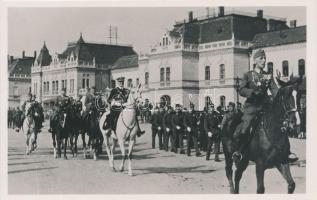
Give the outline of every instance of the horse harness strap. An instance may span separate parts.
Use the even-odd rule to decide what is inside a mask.
[[[123,113],[121,116],[121,119],[125,127],[131,132],[132,130],[135,126],[137,122],[135,121],[133,125],[130,127],[125,123],[123,117]]]

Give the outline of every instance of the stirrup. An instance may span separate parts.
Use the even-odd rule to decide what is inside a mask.
[[[235,161],[241,161],[243,157],[242,153],[238,152],[234,152],[232,155],[232,159]]]

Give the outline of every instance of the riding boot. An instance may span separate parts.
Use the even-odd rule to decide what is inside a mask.
[[[138,119],[136,119],[136,121],[138,128],[137,136],[139,137],[145,133],[145,131],[141,131],[141,129],[139,125]]]

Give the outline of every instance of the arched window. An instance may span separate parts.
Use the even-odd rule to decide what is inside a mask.
[[[226,97],[222,95],[221,97],[220,95],[220,105],[221,107],[225,107],[226,105]]]
[[[211,104],[211,100],[210,96],[206,96],[205,99],[205,107],[206,107]]]
[[[288,61],[284,61],[283,60],[282,65],[283,76],[289,76],[289,70]]]
[[[166,69],[166,81],[169,82],[170,80],[170,69],[168,66]]]
[[[127,87],[132,88],[132,79],[128,79],[127,83]]]
[[[171,104],[171,97],[168,95],[163,95],[162,97],[161,95],[160,101],[162,105],[166,106],[170,106]]]
[[[55,92],[55,81],[52,81],[52,94],[56,93]]]
[[[222,64],[220,66],[220,79],[225,79],[225,66],[226,65]]]
[[[47,82],[47,92],[49,92],[49,82]]]
[[[210,66],[206,66],[205,69],[205,80],[210,80]]]
[[[145,85],[148,85],[149,83],[149,72],[145,72]]]
[[[46,82],[44,82],[43,88],[43,92],[46,93]]]
[[[164,74],[165,70],[166,69],[162,68],[160,70],[160,82],[164,82]]]
[[[273,69],[274,71],[273,64],[272,62],[268,62],[267,65],[267,72],[271,74],[273,74]]]
[[[139,78],[136,78],[136,86],[140,85],[139,84]]]
[[[305,60],[304,59],[300,59],[298,62],[298,74],[301,76],[305,75]]]

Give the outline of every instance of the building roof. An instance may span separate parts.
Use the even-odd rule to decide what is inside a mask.
[[[50,54],[49,55],[49,50],[47,49],[45,41],[44,42],[44,43],[39,55],[36,61],[39,66],[45,66],[50,65],[50,64],[52,60],[52,58]]]
[[[183,37],[183,41],[186,43],[207,43],[214,42],[231,39],[234,34],[235,39],[242,40],[252,41],[252,40],[256,34],[266,32],[267,30],[267,25],[268,21],[264,18],[247,16],[235,14],[224,15],[224,16],[208,18],[201,20],[195,19],[189,22],[179,23],[175,24],[173,29],[169,32],[170,36],[175,37]],[[285,25],[280,28],[287,28],[286,22],[282,21],[276,22],[274,23],[279,23]]]
[[[23,57],[25,58],[20,58],[14,59],[10,64],[9,62],[8,69],[9,74],[11,77],[14,73],[15,75],[30,76],[31,74],[31,68],[35,60],[35,58],[33,57]]]
[[[88,43],[83,40],[82,35],[81,35],[79,39],[76,43],[69,43],[67,48],[66,49],[62,54],[63,55],[59,55],[60,58],[66,58],[72,55],[73,55],[76,60],[78,58],[79,61],[89,62],[93,62],[93,59],[95,59],[95,63],[98,64],[105,64],[110,65],[117,61],[119,57],[130,55],[137,55],[135,51],[133,50],[132,46],[126,46],[107,44]]]
[[[289,44],[294,43],[305,42],[306,40],[306,26],[299,26],[301,27],[297,27],[278,31],[275,31],[257,34],[254,38],[253,41],[253,48],[258,48],[272,46]]]
[[[112,68],[113,69],[122,69],[129,68],[138,67],[138,55],[131,55],[127,56],[124,56],[118,59],[114,64]]]

